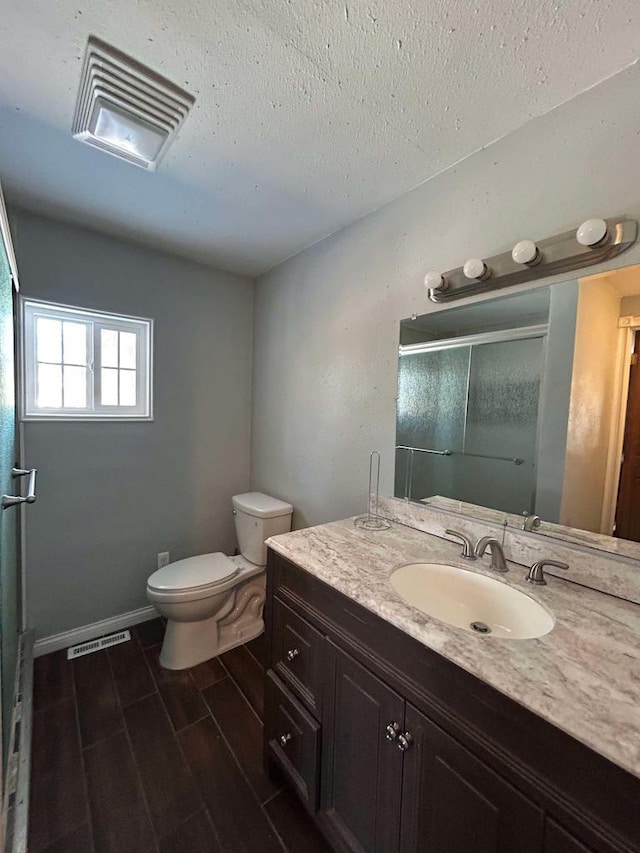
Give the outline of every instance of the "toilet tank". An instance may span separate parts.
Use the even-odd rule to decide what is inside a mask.
[[[272,536],[287,532],[291,529],[292,505],[259,492],[252,492],[233,496],[232,500],[236,532],[240,551],[245,558],[256,565],[267,565],[267,548],[264,541]]]

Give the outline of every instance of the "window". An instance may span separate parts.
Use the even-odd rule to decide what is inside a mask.
[[[90,311],[23,298],[21,302],[22,316],[22,366],[23,370],[22,419],[45,419],[148,420],[152,419],[151,396],[151,362],[153,321],[149,320]]]

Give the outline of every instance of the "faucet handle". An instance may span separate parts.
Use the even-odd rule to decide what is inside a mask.
[[[469,537],[462,533],[451,529],[446,529],[444,533],[459,540],[462,544],[462,558],[469,560],[477,560],[473,543]]]
[[[544,576],[544,566],[550,566],[564,570],[569,570],[569,565],[565,563],[549,559],[543,559],[532,564],[532,565],[525,579],[525,581],[534,585],[546,585],[547,582]]]
[[[525,511],[522,513],[523,517],[522,530],[529,532],[533,532],[539,529],[541,525],[541,520],[539,516]]]

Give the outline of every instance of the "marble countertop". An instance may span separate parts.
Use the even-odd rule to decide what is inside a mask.
[[[352,518],[273,537],[267,543],[272,549],[448,659],[640,778],[640,606],[551,576],[546,587],[534,588],[524,582],[525,570],[512,562],[506,576],[490,571],[488,555],[474,563],[460,559],[460,545],[394,522],[387,531],[368,531],[355,528]],[[521,590],[547,608],[557,621],[553,630],[542,638],[526,640],[513,640],[479,635],[442,623],[406,603],[393,588],[388,578],[396,568],[407,563],[427,561],[449,563],[471,571],[479,571]]]

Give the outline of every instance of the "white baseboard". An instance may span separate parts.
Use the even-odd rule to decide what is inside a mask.
[[[115,616],[87,625],[58,634],[36,640],[34,648],[34,656],[38,657],[53,652],[127,628],[136,624],[156,618],[159,613],[150,605],[142,608]]]

